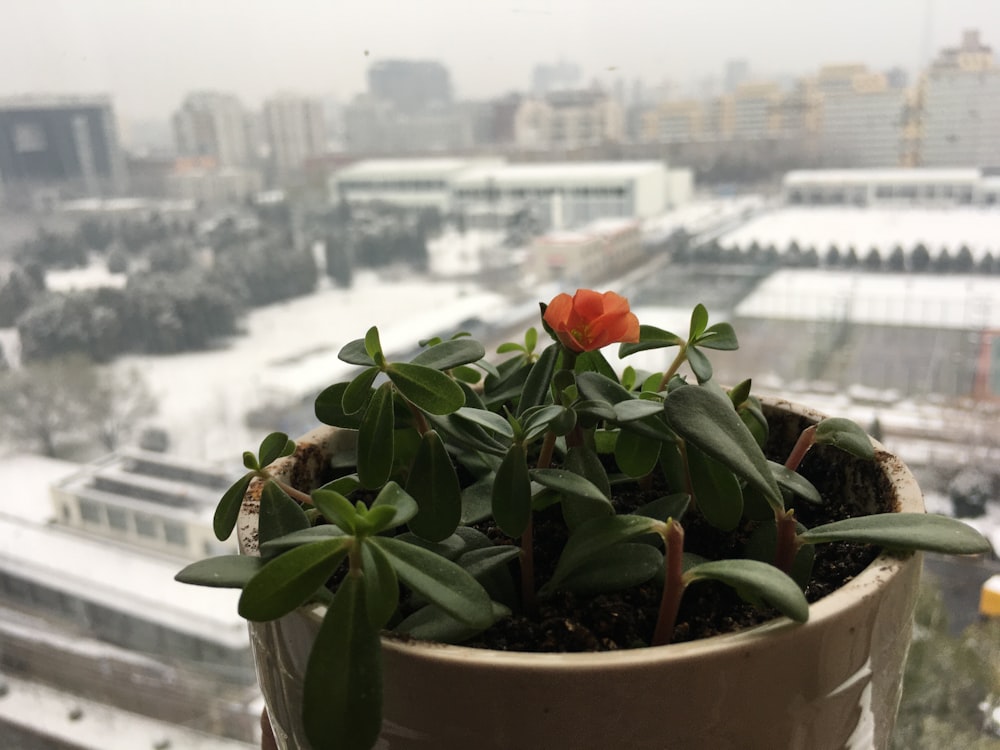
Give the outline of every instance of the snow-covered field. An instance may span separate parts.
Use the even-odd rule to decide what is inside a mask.
[[[978,261],[988,251],[995,257],[1000,246],[1000,209],[975,207],[913,208],[787,207],[760,215],[738,228],[723,235],[719,241],[725,247],[747,247],[756,241],[763,249],[773,244],[780,254],[794,240],[803,251],[813,247],[822,258],[833,243],[843,254],[852,246],[859,258],[864,258],[872,247],[877,247],[882,258],[888,258],[898,244],[906,253],[919,243],[924,243],[933,259],[945,247],[952,256],[964,245],[968,246],[974,259]]]

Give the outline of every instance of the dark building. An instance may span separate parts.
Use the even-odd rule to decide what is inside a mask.
[[[14,205],[26,205],[37,201],[41,195],[57,198],[84,197],[101,197],[120,194],[125,188],[125,167],[110,99],[106,97],[31,97],[0,99],[0,189],[4,202]]]
[[[399,113],[413,113],[434,105],[448,105],[453,101],[449,71],[440,63],[435,61],[384,60],[375,63],[368,69],[368,87],[370,95],[376,99],[391,103]]]

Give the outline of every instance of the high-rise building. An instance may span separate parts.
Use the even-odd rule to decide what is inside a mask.
[[[250,124],[248,114],[238,99],[230,94],[206,91],[189,94],[173,116],[172,121],[178,154],[183,157],[210,157],[219,167],[246,166],[253,162],[254,151],[250,134]]]
[[[0,180],[6,200],[13,203],[19,195],[27,203],[32,202],[37,191],[55,190],[59,197],[104,196],[122,193],[126,182],[125,164],[111,102],[108,97],[47,97],[23,96],[0,100]]]
[[[300,173],[307,158],[321,155],[325,150],[325,125],[322,106],[320,100],[288,94],[281,94],[264,101],[262,113],[264,134],[269,148],[269,160],[272,178],[279,183],[288,181]]]
[[[515,142],[519,147],[546,149],[569,149],[595,145],[608,142],[620,142],[624,135],[624,111],[619,101],[598,90],[590,90],[554,92],[543,98],[530,98],[522,100],[515,116]]]
[[[870,71],[863,64],[823,67],[811,85],[820,93],[822,100],[822,119],[820,143],[824,163],[828,166],[853,167],[894,167],[906,163],[904,134],[908,113],[908,91],[904,88],[891,85],[887,75]]]
[[[925,166],[993,166],[1000,163],[1000,72],[991,49],[980,41],[978,31],[969,31],[964,34],[961,46],[943,49],[922,80],[920,97],[922,102],[920,161]]]
[[[385,60],[374,63],[368,70],[368,89],[370,94],[377,99],[392,103],[398,112],[412,113],[434,105],[449,105],[452,101],[452,92],[449,72],[441,63],[434,61],[400,60]]]

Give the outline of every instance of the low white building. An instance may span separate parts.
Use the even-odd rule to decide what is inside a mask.
[[[329,184],[331,199],[336,203],[342,199],[350,203],[382,202],[407,208],[435,208],[443,213],[449,211],[451,183],[455,176],[478,164],[503,164],[502,160],[479,160],[456,158],[436,158],[432,159],[381,159],[360,161],[336,172],[331,176]]]
[[[600,218],[648,218],[690,201],[694,180],[690,170],[669,170],[661,161],[529,163],[509,164],[499,159],[406,159],[362,161],[337,172],[330,180],[332,201],[346,200],[350,203],[379,202],[410,208],[435,208],[445,213],[510,215],[524,208],[530,209],[543,229],[558,229],[579,227]]]
[[[995,204],[1000,201],[1000,185],[989,169],[967,168],[891,168],[881,169],[796,170],[787,173],[783,180],[783,194],[785,202],[791,204],[841,204],[865,206],[880,204],[925,205],[950,205]]]

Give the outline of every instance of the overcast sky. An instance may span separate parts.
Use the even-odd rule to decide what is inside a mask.
[[[823,63],[858,61],[880,70],[896,65],[912,70],[943,46],[957,44],[964,28],[980,28],[984,41],[1000,50],[1000,0],[472,0],[343,1],[339,0],[0,0],[0,95],[26,93],[111,93],[121,117],[164,118],[192,88],[231,90],[252,107],[279,89],[347,98],[365,88],[365,70],[372,60],[394,57],[437,59],[449,66],[457,96],[478,99],[529,86],[532,65],[562,58],[582,66],[585,79],[640,78],[649,86],[667,80],[683,85],[710,76],[721,77],[725,60],[744,57],[759,76],[809,73]]]

